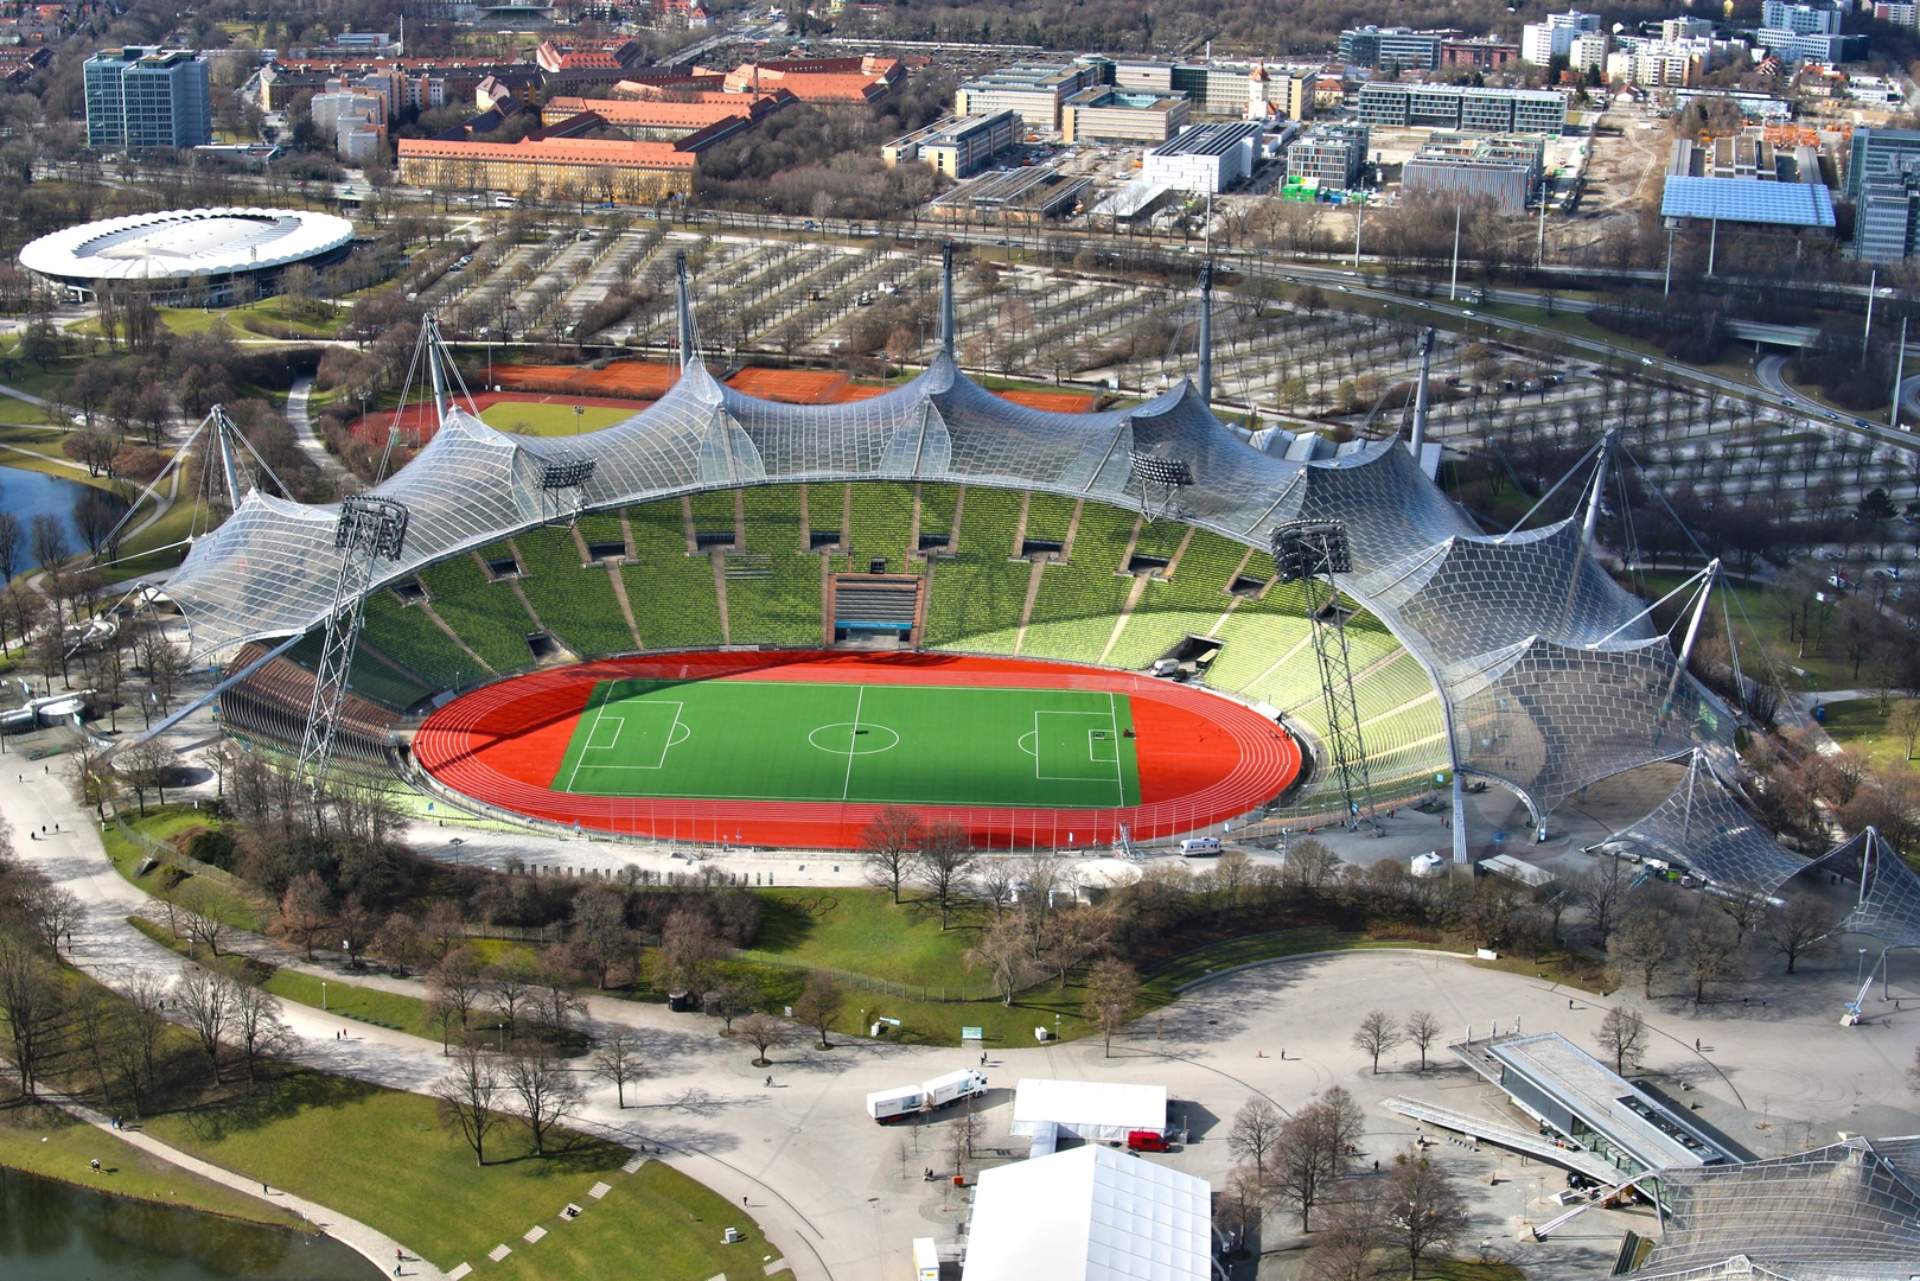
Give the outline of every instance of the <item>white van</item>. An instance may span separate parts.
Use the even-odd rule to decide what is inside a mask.
[[[1219,838],[1203,837],[1183,839],[1180,843],[1180,853],[1183,858],[1219,856],[1223,850]]]

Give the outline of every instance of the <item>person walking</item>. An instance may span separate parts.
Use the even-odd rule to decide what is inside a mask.
[[[765,1086],[770,1089],[772,1085],[772,1079],[770,1074],[765,1079]]]

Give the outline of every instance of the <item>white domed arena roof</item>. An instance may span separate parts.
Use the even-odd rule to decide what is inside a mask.
[[[248,207],[183,210],[133,215],[87,223],[42,236],[23,247],[18,259],[27,270],[62,279],[161,281],[227,275],[247,271],[276,269],[335,251],[353,240],[353,225],[342,217],[305,211]]]

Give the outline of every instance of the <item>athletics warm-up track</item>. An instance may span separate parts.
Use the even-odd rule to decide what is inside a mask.
[[[413,742],[417,763],[452,791],[523,815],[587,829],[684,841],[850,849],[882,806],[907,805],[929,822],[955,822],[980,846],[1085,846],[1113,841],[1122,823],[1141,841],[1193,831],[1242,815],[1284,790],[1299,774],[1300,754],[1292,738],[1248,708],[1199,689],[1116,671],[1033,661],[924,654],[700,653],[588,662],[509,678],[458,697],[428,718]]]

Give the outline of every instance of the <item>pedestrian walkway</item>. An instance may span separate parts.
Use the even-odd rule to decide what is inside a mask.
[[[281,1190],[270,1189],[254,1180],[194,1157],[137,1129],[114,1129],[110,1118],[68,1096],[59,1100],[63,1108],[88,1124],[110,1132],[127,1143],[169,1163],[214,1182],[296,1212],[317,1229],[348,1246],[391,1275],[423,1281],[446,1281],[446,1274],[413,1251],[378,1230],[317,1203]]]

